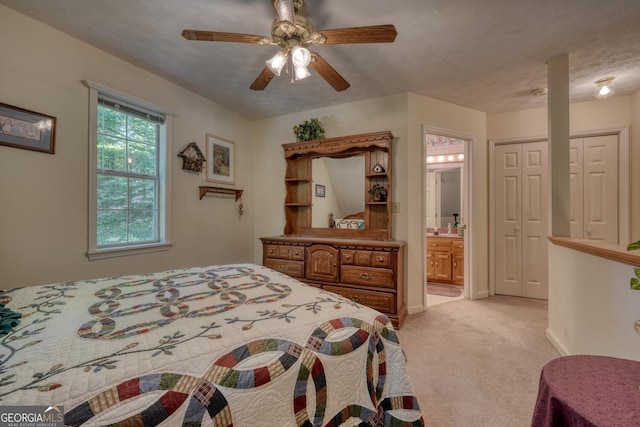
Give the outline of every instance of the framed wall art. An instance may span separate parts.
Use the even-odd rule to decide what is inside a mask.
[[[4,145],[19,148],[47,153],[54,154],[55,144],[55,136],[56,118],[54,117],[35,112],[6,104],[0,102],[0,145]]]
[[[316,184],[315,187],[315,192],[317,197],[325,197],[325,186],[320,184]]]
[[[235,184],[235,151],[234,142],[206,133],[206,180],[210,182],[229,184]]]

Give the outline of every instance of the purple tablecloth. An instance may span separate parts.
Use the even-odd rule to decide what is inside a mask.
[[[581,355],[563,357],[552,360],[543,369],[541,375],[538,396],[532,420],[532,427],[549,426],[559,426],[566,427],[640,426],[640,362],[610,357]]]

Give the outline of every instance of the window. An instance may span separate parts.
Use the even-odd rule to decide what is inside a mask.
[[[168,221],[169,209],[168,173],[169,167],[166,162],[171,114],[163,109],[135,99],[91,82],[86,82],[90,89],[90,143],[89,248],[88,252],[89,260],[169,249],[170,245]]]

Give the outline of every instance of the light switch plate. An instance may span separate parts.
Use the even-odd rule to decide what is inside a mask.
[[[391,204],[391,209],[392,213],[399,213],[400,211],[400,206],[399,202],[395,201],[392,201]]]

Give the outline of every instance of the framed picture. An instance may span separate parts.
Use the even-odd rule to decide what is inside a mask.
[[[235,161],[234,142],[227,140],[211,134],[206,134],[206,181],[228,184],[235,184]]]
[[[317,197],[325,197],[325,187],[324,185],[316,184],[315,187],[315,193]]]
[[[51,116],[0,103],[0,145],[4,145],[19,148],[47,153],[54,154],[56,118]]]

